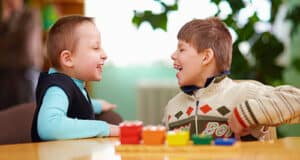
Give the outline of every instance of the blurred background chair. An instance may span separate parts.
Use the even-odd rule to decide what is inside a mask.
[[[102,120],[108,122],[108,123],[117,125],[121,123],[123,120],[121,116],[117,113],[113,111],[107,111],[96,115],[96,119],[98,120]]]
[[[0,144],[7,144],[20,143],[31,142],[31,123],[32,121],[35,108],[35,103],[31,102],[33,103],[27,103],[14,106],[7,108],[9,109],[1,110],[0,113],[0,126],[1,130],[0,135]]]
[[[31,127],[33,116],[35,109],[35,103],[31,102],[32,103],[26,103],[10,107],[4,110],[0,110],[0,144],[7,144],[22,143],[31,142]],[[118,124],[123,121],[122,120],[121,116],[113,111],[109,111],[96,115],[96,119],[105,121],[112,124]]]

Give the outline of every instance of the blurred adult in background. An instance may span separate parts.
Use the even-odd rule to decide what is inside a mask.
[[[2,110],[18,104],[30,102],[34,101],[34,92],[40,69],[41,69],[43,64],[42,43],[42,31],[39,11],[25,7],[23,0],[2,0],[1,3],[0,40],[0,110]]]

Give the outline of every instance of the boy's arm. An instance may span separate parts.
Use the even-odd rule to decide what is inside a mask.
[[[103,121],[93,120],[84,120],[73,118],[67,117],[67,112],[69,103],[68,98],[64,91],[60,88],[55,86],[49,88],[46,92],[39,112],[38,119],[38,133],[41,138],[45,140],[69,139],[80,138],[84,138],[98,136],[106,136],[110,135],[110,125]]]
[[[284,123],[288,123],[292,122],[298,118],[299,122],[300,112],[300,90],[296,88],[289,86],[281,86],[276,88],[269,90],[262,95],[254,99],[250,99],[235,108],[232,113],[229,117],[229,124],[235,133],[242,133],[246,128],[259,126],[264,125],[271,126],[278,125]]]

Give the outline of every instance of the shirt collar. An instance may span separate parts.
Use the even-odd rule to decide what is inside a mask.
[[[73,80],[77,87],[81,88],[79,89],[84,89],[85,85],[84,81],[71,77],[72,81]],[[61,73],[59,71],[54,68],[51,67],[48,72],[48,74],[59,73]],[[61,74],[63,74],[62,72]]]
[[[218,75],[207,78],[206,82],[205,83],[204,87],[200,87],[195,85],[191,85],[185,86],[180,87],[180,88],[184,93],[189,95],[193,95],[194,92],[202,88],[206,88],[207,87],[216,79],[218,79],[226,76],[230,74],[230,71],[224,71],[219,74]]]

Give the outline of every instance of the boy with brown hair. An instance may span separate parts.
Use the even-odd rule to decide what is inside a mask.
[[[95,24],[92,18],[80,16],[68,16],[60,19],[54,24],[50,30],[47,41],[47,53],[52,66],[47,73],[41,73],[39,79],[36,91],[36,98],[37,106],[32,125],[32,140],[37,141],[81,138],[100,136],[119,136],[119,126],[111,125],[103,121],[95,120],[94,113],[111,110],[115,107],[111,105],[100,107],[99,101],[91,100],[85,88],[85,81],[98,81],[102,79],[102,69],[107,56],[102,47],[100,33]]]
[[[200,134],[211,135],[214,137],[231,137],[235,135],[231,131],[236,132],[236,137],[242,136],[241,140],[252,140],[263,139],[269,134],[269,130],[267,126],[283,123],[300,116],[300,91],[294,87],[286,86],[273,87],[264,85],[256,81],[234,81],[227,76],[229,72],[232,59],[232,39],[230,33],[223,22],[216,18],[206,18],[193,20],[185,24],[180,30],[177,36],[178,40],[177,50],[171,55],[174,67],[178,71],[176,75],[180,87],[182,91],[169,101],[165,109],[163,121],[170,130],[177,129],[186,129],[190,130],[191,134]],[[239,129],[235,127],[240,125],[248,129]],[[228,123],[228,117],[232,117]]]

